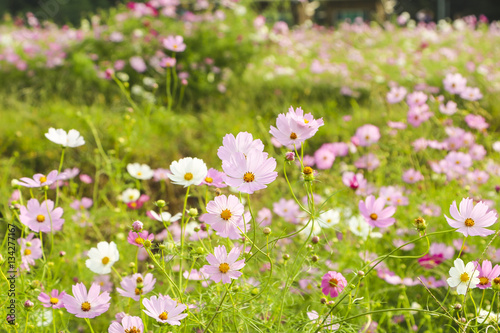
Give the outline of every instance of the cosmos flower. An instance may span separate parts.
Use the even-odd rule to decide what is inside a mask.
[[[363,174],[359,173],[355,174],[354,172],[344,172],[342,175],[342,180],[343,184],[349,187],[354,190],[358,189],[361,186],[366,185],[367,181],[364,178]]]
[[[125,315],[120,322],[112,322],[108,329],[108,333],[144,333],[144,326],[141,318],[140,317]]]
[[[201,184],[204,185],[212,186],[218,188],[223,188],[228,186],[223,182],[224,173],[217,170],[213,168],[210,168],[207,173],[206,177],[205,178],[202,182]]]
[[[450,268],[449,272],[450,276],[447,280],[448,285],[453,288],[457,287],[457,294],[465,295],[468,289],[476,288],[480,281],[478,277],[480,272],[475,268],[474,262],[470,262],[464,266],[464,262],[458,257],[454,262],[454,267]]]
[[[479,282],[476,286],[481,289],[486,289],[491,287],[492,283],[491,283],[493,279],[497,278],[500,274],[500,266],[496,265],[492,268],[492,263],[488,260],[483,260],[482,265],[479,265],[476,261],[477,268],[479,271],[478,279],[479,277]]]
[[[42,258],[43,254],[41,244],[41,240],[37,238],[34,238],[35,234],[33,233],[29,233],[26,238],[20,238],[16,241],[21,245],[21,269],[28,271],[30,271],[30,265],[33,266],[35,265],[35,260]]]
[[[210,276],[211,279],[216,283],[222,281],[223,284],[230,283],[232,279],[236,279],[242,275],[242,273],[238,271],[245,266],[245,259],[237,260],[241,252],[239,248],[235,247],[228,254],[225,245],[214,248],[214,254],[208,254],[206,258],[210,265],[204,265],[200,271]]]
[[[63,210],[61,207],[54,208],[54,201],[49,200],[39,203],[37,199],[30,199],[27,204],[27,206],[21,206],[19,220],[20,218],[21,223],[27,226],[35,232],[48,232],[61,230],[63,224],[65,220],[62,218]]]
[[[180,321],[188,315],[187,313],[181,313],[188,308],[183,304],[179,304],[174,300],[167,296],[158,296],[153,296],[149,299],[145,298],[142,302],[145,308],[144,313],[154,319],[160,323],[167,323],[171,325],[180,326]]]
[[[226,134],[223,139],[223,145],[218,148],[217,154],[219,158],[223,161],[230,161],[233,156],[242,153],[246,156],[250,151],[255,150],[263,152],[264,146],[260,139],[255,139],[254,141],[252,134],[245,132],[239,132],[235,138],[233,134]]]
[[[49,186],[55,182],[59,180],[64,180],[66,175],[62,174],[59,175],[57,170],[53,170],[47,175],[39,174],[35,174],[32,179],[25,177],[20,178],[18,185],[25,187],[31,188],[35,188],[45,186]]]
[[[326,169],[330,169],[332,166],[335,160],[335,155],[329,148],[321,146],[314,154],[315,162],[315,164],[318,169],[324,170]]]
[[[133,163],[134,164],[129,163],[127,166],[127,170],[129,174],[133,177],[137,179],[144,180],[148,180],[152,178],[153,178],[154,172],[149,166],[145,164]]]
[[[324,212],[320,214],[316,221],[321,228],[330,228],[339,223],[340,223],[340,211],[335,209],[331,209],[329,210]]]
[[[87,268],[88,268],[93,272],[97,274],[107,274],[111,272],[111,268],[113,264],[119,260],[119,253],[116,244],[113,242],[108,243],[104,241],[97,244],[97,248],[91,248],[87,254],[89,258],[85,263]]]
[[[182,185],[185,187],[192,185],[198,185],[204,180],[207,175],[208,170],[206,165],[201,159],[188,157],[172,162],[170,166],[170,171],[173,173],[169,175],[169,177],[173,184]]]
[[[424,180],[422,173],[414,169],[409,169],[404,172],[402,178],[404,182],[411,184]]]
[[[100,293],[100,285],[93,283],[88,291],[83,283],[78,283],[72,286],[73,296],[66,294],[62,300],[67,311],[79,318],[93,318],[102,314],[108,310],[110,306],[110,297],[108,292]]]
[[[64,302],[63,304],[62,299],[66,294],[64,291],[60,292],[56,289],[53,289],[49,295],[43,292],[39,293],[38,300],[43,303],[41,304],[45,307],[48,308],[50,307],[55,309],[64,308]]]
[[[454,74],[450,73],[446,75],[445,79],[443,79],[443,83],[445,90],[452,94],[460,94],[466,87],[467,81],[468,80],[461,75],[462,74],[456,73]]]
[[[160,222],[167,222],[171,223],[179,220],[182,216],[181,212],[174,215],[172,215],[168,212],[162,212],[161,215],[152,210],[150,211],[148,211],[148,216]]]
[[[256,221],[259,226],[264,227],[270,225],[272,221],[272,213],[270,209],[265,207],[263,207],[263,208],[259,210],[257,214]]]
[[[465,121],[470,128],[479,130],[483,130],[488,129],[489,125],[485,120],[485,118],[479,115],[470,114],[465,117]]]
[[[407,92],[406,88],[402,87],[392,87],[390,91],[387,93],[386,98],[388,103],[393,104],[401,102],[405,97],[407,93]]]
[[[344,289],[347,285],[347,281],[342,274],[334,271],[330,271],[322,277],[321,286],[323,294],[327,296],[330,295],[330,297],[337,297]]]
[[[186,44],[184,44],[184,41],[182,36],[168,36],[162,41],[163,45],[165,48],[174,52],[183,52],[186,48]]]
[[[373,227],[377,227],[384,228],[390,226],[395,223],[396,219],[392,217],[396,211],[395,207],[391,206],[384,208],[386,201],[385,199],[381,197],[377,199],[372,195],[369,195],[364,202],[361,199],[359,202],[359,209],[366,222]]]
[[[455,200],[450,207],[450,212],[451,218],[445,215],[445,217],[450,226],[454,228],[458,228],[456,231],[462,233],[465,237],[470,236],[487,236],[496,232],[485,228],[494,224],[497,219],[497,214],[493,211],[488,212],[489,208],[484,202],[478,202],[474,207],[473,200],[465,197],[460,203],[460,209],[458,209]]]
[[[358,139],[358,145],[361,146],[366,147],[371,145],[379,141],[380,137],[380,133],[379,128],[375,126],[370,124],[366,124],[358,128],[356,131],[355,137]]]
[[[68,132],[62,129],[49,128],[48,133],[45,134],[45,137],[51,141],[64,147],[72,147],[72,148],[81,146],[85,144],[85,140],[76,129],[72,129]]]
[[[300,213],[300,206],[292,199],[286,200],[285,198],[281,198],[278,202],[273,203],[273,212],[277,215],[281,217],[287,222],[294,223],[298,222],[297,218]]]
[[[127,239],[128,243],[130,244],[141,248],[144,247],[144,241],[148,239],[148,240],[153,241],[154,239],[154,234],[149,234],[149,232],[145,230],[141,232],[138,233],[131,230],[130,229]]]
[[[476,88],[471,87],[467,87],[460,93],[460,97],[466,100],[471,101],[476,101],[482,98],[483,96],[479,89],[480,88],[474,87]]]
[[[124,277],[120,283],[121,288],[116,289],[119,294],[125,297],[129,297],[136,301],[139,301],[141,296],[146,294],[153,290],[156,280],[151,273],[147,273],[144,277],[141,273],[137,273],[130,276]]]
[[[276,171],[276,160],[265,153],[255,150],[251,150],[246,156],[242,153],[235,154],[230,161],[223,160],[222,165],[223,170],[225,173],[224,182],[230,186],[236,187],[238,191],[245,193],[251,194],[260,189],[266,188],[268,184],[274,181],[278,175]]]
[[[140,191],[136,189],[129,188],[125,190],[124,190],[120,196],[120,198],[124,203],[128,204],[128,203],[137,201],[140,197]]]
[[[276,126],[278,127],[271,126],[269,133],[283,146],[291,146],[300,147],[303,142],[308,139],[312,137],[316,133],[318,129],[313,127],[305,126],[301,124],[294,119],[288,114],[279,114],[276,121]]]
[[[241,233],[238,227],[245,232],[245,226],[243,222],[244,206],[240,203],[238,198],[234,195],[221,195],[216,197],[206,205],[207,213],[203,220],[209,225],[218,233],[216,234],[222,237],[228,237],[231,239],[237,239],[241,237]],[[245,223],[252,217],[248,216],[245,216]]]

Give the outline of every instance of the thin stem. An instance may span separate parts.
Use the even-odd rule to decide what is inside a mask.
[[[89,319],[87,318],[85,318],[86,321],[91,331],[91,333],[95,333],[93,329]]]
[[[216,309],[215,313],[214,314],[206,326],[204,331],[208,331],[208,329],[215,318],[219,312],[219,310],[221,307],[228,293],[229,289],[231,289],[232,285],[234,284],[235,280],[232,280],[231,284],[230,285],[226,290],[219,304]]]
[[[59,166],[58,171],[58,176],[60,175],[62,168],[64,159],[65,149],[66,147],[63,146],[62,148],[62,152]],[[59,195],[59,189],[61,185],[61,180],[58,180],[56,183],[56,198],[55,207],[59,206],[58,205]]]

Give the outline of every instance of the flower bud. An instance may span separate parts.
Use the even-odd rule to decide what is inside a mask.
[[[201,223],[203,224],[200,224],[200,229],[203,231],[207,231],[207,225],[205,223]]]
[[[26,300],[24,303],[24,307],[27,308],[32,308],[34,305],[34,303],[29,300]]]
[[[206,250],[202,247],[197,247],[196,249],[196,253],[200,255],[202,255],[205,251]]]
[[[12,179],[11,182],[11,186],[16,189],[20,187],[19,184],[19,180],[15,179]]]
[[[146,239],[143,244],[145,248],[150,248],[152,244],[152,242],[148,239]]]
[[[307,166],[305,168],[304,166],[303,172],[304,180],[306,181],[310,181],[314,180],[314,171],[311,167]]]
[[[311,258],[311,259],[313,262],[317,262],[319,259],[320,258],[316,255],[313,255]]]
[[[322,304],[326,304],[327,303],[327,299],[324,297],[323,296],[320,300],[320,301]]]
[[[331,300],[333,301],[329,301],[328,304],[328,306],[332,306],[335,305],[335,301]]]
[[[318,243],[320,239],[319,236],[313,236],[311,240],[311,241],[313,244],[317,244]]]
[[[460,311],[462,309],[462,305],[460,303],[456,303],[453,308],[455,309],[453,310]]]
[[[35,289],[40,287],[41,284],[40,281],[37,280],[33,280],[31,284],[31,288]]]
[[[134,262],[130,262],[128,266],[130,267],[128,268],[134,268],[136,266]]]
[[[199,232],[201,230],[199,226],[196,226],[194,229],[195,232]]]
[[[142,282],[138,282],[140,283],[137,283],[136,287],[139,289],[143,289],[144,288],[144,284]]]
[[[66,252],[64,251],[60,251],[59,254],[60,257],[64,257],[66,254]]]
[[[255,296],[256,295],[260,292],[259,288],[255,288],[251,290],[251,294]]]
[[[157,207],[162,208],[166,206],[166,202],[163,200],[157,200],[155,203]]]
[[[143,223],[140,221],[136,221],[134,222],[133,222],[132,226],[133,230],[138,232],[142,230],[143,228]]]
[[[32,245],[32,243],[28,241],[29,242],[24,243],[26,244],[26,247],[31,247]]]
[[[363,277],[365,274],[365,272],[361,270],[357,272],[358,276]]]
[[[159,244],[159,246],[158,246],[160,250],[165,250],[166,248],[165,244]]]
[[[500,185],[496,185],[495,187],[495,191],[498,193],[500,193]]]
[[[198,217],[198,210],[195,208],[190,208],[188,211],[189,216],[193,217],[194,219],[197,215]]]
[[[293,152],[287,152],[285,155],[285,159],[288,161],[294,161],[295,159],[295,153]]]
[[[283,257],[284,260],[286,261],[290,259],[290,255],[288,254],[284,254]]]
[[[427,227],[427,225],[426,221],[422,217],[418,217],[418,218],[414,220],[414,224],[417,230],[420,231],[425,231]]]
[[[265,227],[263,230],[263,232],[266,236],[267,235],[271,234],[271,229],[269,227]]]
[[[154,270],[155,266],[153,264],[149,264],[148,267],[149,270]]]
[[[232,291],[234,292],[238,292],[240,289],[241,288],[237,285],[235,285],[232,287]]]
[[[492,286],[491,286],[493,290],[498,291],[500,291],[500,277],[499,277],[492,279]]]

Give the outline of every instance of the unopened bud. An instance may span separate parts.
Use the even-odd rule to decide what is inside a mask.
[[[285,155],[286,160],[289,161],[294,161],[295,159],[295,153],[293,152],[287,152]]]
[[[267,235],[271,234],[271,229],[269,227],[265,227],[263,230],[263,232],[266,236]]]
[[[363,277],[365,274],[365,272],[361,270],[356,273],[361,277]]]
[[[331,306],[335,305],[335,301],[330,301],[329,300],[328,305]]]
[[[322,304],[326,304],[327,303],[327,299],[324,297],[323,296],[320,300],[320,301]]]
[[[128,264],[129,268],[134,268],[136,266],[134,262],[131,262]]]
[[[201,230],[199,226],[197,226],[194,228],[194,232],[199,232]]]
[[[60,257],[64,257],[66,254],[66,252],[64,251],[60,251],[59,254]]]
[[[24,307],[26,308],[30,308],[34,306],[34,303],[29,300],[26,300],[24,303]]]
[[[157,207],[162,208],[166,206],[166,202],[163,200],[157,200],[155,204],[156,204]]]
[[[143,289],[144,287],[144,286],[143,282],[138,282],[140,283],[137,283],[136,287],[139,289]]]
[[[200,224],[200,228],[202,231],[206,231],[207,229],[207,225],[205,223],[201,223],[203,224]]]
[[[316,255],[313,255],[311,258],[311,259],[313,262],[317,262],[319,259],[320,258]]]
[[[148,267],[149,270],[154,270],[155,266],[153,264],[149,264]]]
[[[499,277],[492,279],[492,286],[491,286],[493,290],[498,291],[500,291],[500,277]]]
[[[12,179],[11,181],[11,185],[12,187],[17,189],[18,187],[19,189],[19,180],[15,179]]]
[[[418,217],[418,218],[414,220],[414,224],[417,230],[420,231],[425,231],[427,227],[427,225],[426,221],[422,217]]]
[[[251,294],[253,295],[257,295],[260,291],[259,288],[255,288],[251,290]]]
[[[206,250],[202,247],[197,247],[196,249],[196,253],[200,255],[202,255],[205,251]]]
[[[193,217],[193,218],[197,216],[198,216],[198,210],[195,208],[190,208],[188,211],[189,216]]]
[[[313,244],[317,244],[318,243],[320,239],[319,236],[313,236],[311,240],[311,241]]]
[[[143,228],[143,223],[140,221],[136,221],[134,222],[133,222],[132,226],[133,230],[138,232],[142,230]]]
[[[462,305],[458,303],[456,304],[455,304],[453,308],[455,309],[453,310],[460,311],[462,309]]]
[[[286,261],[290,259],[290,255],[288,254],[284,254],[283,257],[284,260]]]
[[[145,248],[150,248],[152,244],[152,242],[148,239],[146,239],[143,244]]]

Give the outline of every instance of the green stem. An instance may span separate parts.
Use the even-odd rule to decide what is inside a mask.
[[[85,318],[86,321],[90,329],[91,333],[95,333],[93,329],[89,319],[87,318]]]
[[[216,309],[215,313],[214,314],[206,326],[204,331],[207,332],[211,324],[212,323],[219,312],[219,310],[221,307],[228,293],[235,281],[233,279],[230,285],[226,290],[219,304]]]
[[[62,184],[60,182],[62,181],[58,180],[56,183],[56,198],[55,207],[59,206],[58,205],[59,195],[59,189]],[[66,147],[63,147],[59,166],[58,171],[58,177],[61,173],[62,167],[63,165],[65,150]]]

